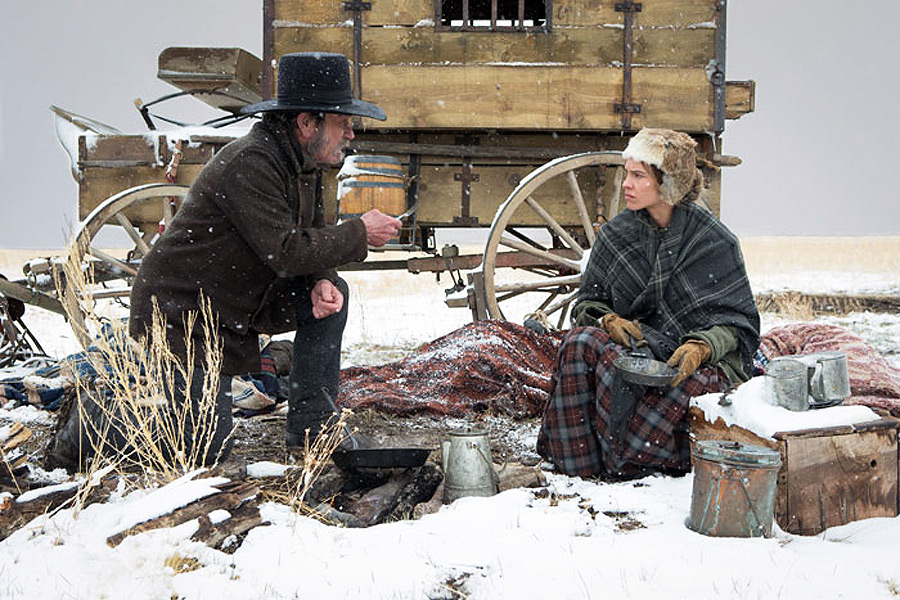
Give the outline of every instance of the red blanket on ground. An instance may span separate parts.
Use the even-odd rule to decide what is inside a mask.
[[[549,393],[551,376],[561,334],[540,335],[524,327],[507,322],[490,320],[474,322],[423,346],[405,359],[379,366],[353,367],[342,370],[339,405],[356,410],[370,408],[397,415],[424,413],[452,416],[461,416],[489,411],[516,418],[529,418],[541,414]]]
[[[465,326],[420,348],[405,359],[379,366],[353,367],[342,370],[339,405],[356,410],[370,408],[391,414],[409,415],[426,413],[458,417],[487,412],[520,419],[539,417],[549,396],[553,367],[562,332],[541,336],[521,326],[503,321],[480,321]],[[761,351],[770,359],[777,356],[839,350],[847,354],[852,396],[846,403],[882,408],[900,418],[900,370],[893,366],[860,337],[841,327],[811,323],[799,323],[772,329],[762,336]]]

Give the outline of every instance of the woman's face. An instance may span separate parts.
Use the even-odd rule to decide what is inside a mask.
[[[634,211],[649,208],[661,204],[659,193],[659,186],[652,169],[649,165],[628,158],[625,165],[626,176],[623,186],[627,209]]]

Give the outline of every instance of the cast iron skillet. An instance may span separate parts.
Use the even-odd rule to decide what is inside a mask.
[[[417,467],[423,465],[430,453],[430,449],[410,448],[363,448],[355,447],[351,449],[346,449],[338,447],[332,454],[332,459],[337,466],[345,469],[356,468],[402,468]],[[324,386],[321,390],[324,397],[330,405],[335,414],[340,413]],[[349,431],[345,428],[346,433],[355,446],[358,446]]]
[[[342,468],[402,468],[417,467],[423,465],[431,452],[429,449],[415,448],[378,448],[366,449],[360,448],[348,450],[338,449],[332,455],[333,463]]]

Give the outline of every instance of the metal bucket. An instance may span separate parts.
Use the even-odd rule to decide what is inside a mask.
[[[697,441],[692,449],[694,477],[690,517],[686,524],[692,530],[705,535],[716,537],[770,537],[774,518],[774,505],[778,472],[781,465],[780,454],[776,451],[760,446],[717,440]]]
[[[398,216],[406,210],[406,178],[399,159],[388,156],[353,155],[346,158],[337,178],[338,182],[337,198],[339,216],[344,219],[358,216],[376,208],[387,215]]]

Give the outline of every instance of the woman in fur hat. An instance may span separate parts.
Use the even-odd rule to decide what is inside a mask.
[[[559,349],[551,396],[546,407],[538,440],[538,452],[566,474],[622,479],[641,476],[651,472],[685,473],[690,469],[687,410],[690,398],[705,393],[721,392],[750,378],[751,359],[759,344],[759,318],[736,237],[712,213],[694,202],[703,188],[703,175],[696,167],[695,142],[686,134],[664,129],[644,129],[634,136],[624,151],[626,178],[623,186],[627,209],[599,229],[572,314],[576,326],[567,335]],[[644,348],[679,371],[669,388],[637,387],[615,378],[614,360],[631,347]]]

